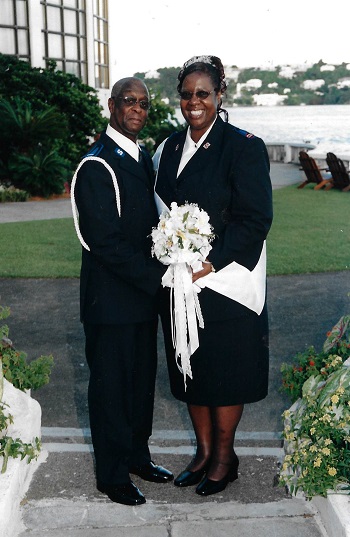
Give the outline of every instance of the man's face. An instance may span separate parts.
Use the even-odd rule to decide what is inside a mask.
[[[111,116],[110,123],[112,127],[125,136],[135,142],[139,133],[145,125],[148,116],[149,94],[147,88],[141,80],[133,80],[125,86],[117,97],[111,97],[108,101],[108,105]]]

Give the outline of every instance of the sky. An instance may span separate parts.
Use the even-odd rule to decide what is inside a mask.
[[[327,63],[350,63],[350,0],[238,0],[133,0],[123,14],[123,20],[116,16],[115,28],[111,25],[114,43],[122,53],[118,55],[118,61],[114,68],[118,78],[163,67],[179,67],[193,55],[212,54],[220,57],[224,65],[236,65],[241,68],[272,66],[291,64],[311,64],[322,60]],[[118,4],[122,13],[122,4]]]

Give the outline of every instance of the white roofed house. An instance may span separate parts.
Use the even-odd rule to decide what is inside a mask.
[[[316,90],[323,86],[325,84],[325,80],[321,79],[311,80],[312,79],[308,80],[304,80],[306,81],[302,82],[301,87],[302,87],[307,90]]]
[[[261,106],[272,106],[279,105],[283,104],[284,100],[287,99],[287,95],[280,95],[276,93],[267,93],[263,94],[257,94],[253,96],[254,102],[256,105]]]
[[[350,77],[347,77],[339,79],[337,85],[336,85],[338,89],[350,88]]]

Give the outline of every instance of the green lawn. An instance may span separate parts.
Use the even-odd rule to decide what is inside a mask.
[[[274,221],[268,239],[268,275],[348,270],[350,265],[350,193],[344,193],[334,190],[326,191],[314,191],[310,186],[298,191],[295,185],[274,191]],[[79,277],[81,248],[76,236],[72,219],[55,219],[55,220],[0,224],[0,277],[58,278],[63,277]]]

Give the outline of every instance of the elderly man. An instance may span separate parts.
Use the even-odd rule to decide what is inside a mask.
[[[147,152],[138,145],[137,136],[146,123],[150,102],[148,89],[140,78],[123,78],[114,85],[108,103],[111,123],[79,165],[72,184],[72,204],[77,207],[79,215],[78,233],[83,245],[80,286],[81,290],[81,316],[86,338],[86,356],[90,371],[88,396],[90,421],[96,465],[97,488],[115,502],[130,505],[145,504],[145,497],[130,479],[130,472],[146,480],[161,483],[173,480],[172,473],[151,461],[148,443],[152,428],[157,353],[156,349],[157,323],[156,294],[166,268],[151,256],[150,232],[159,222],[153,196],[153,174],[151,160]],[[120,196],[120,208],[115,201]]]

